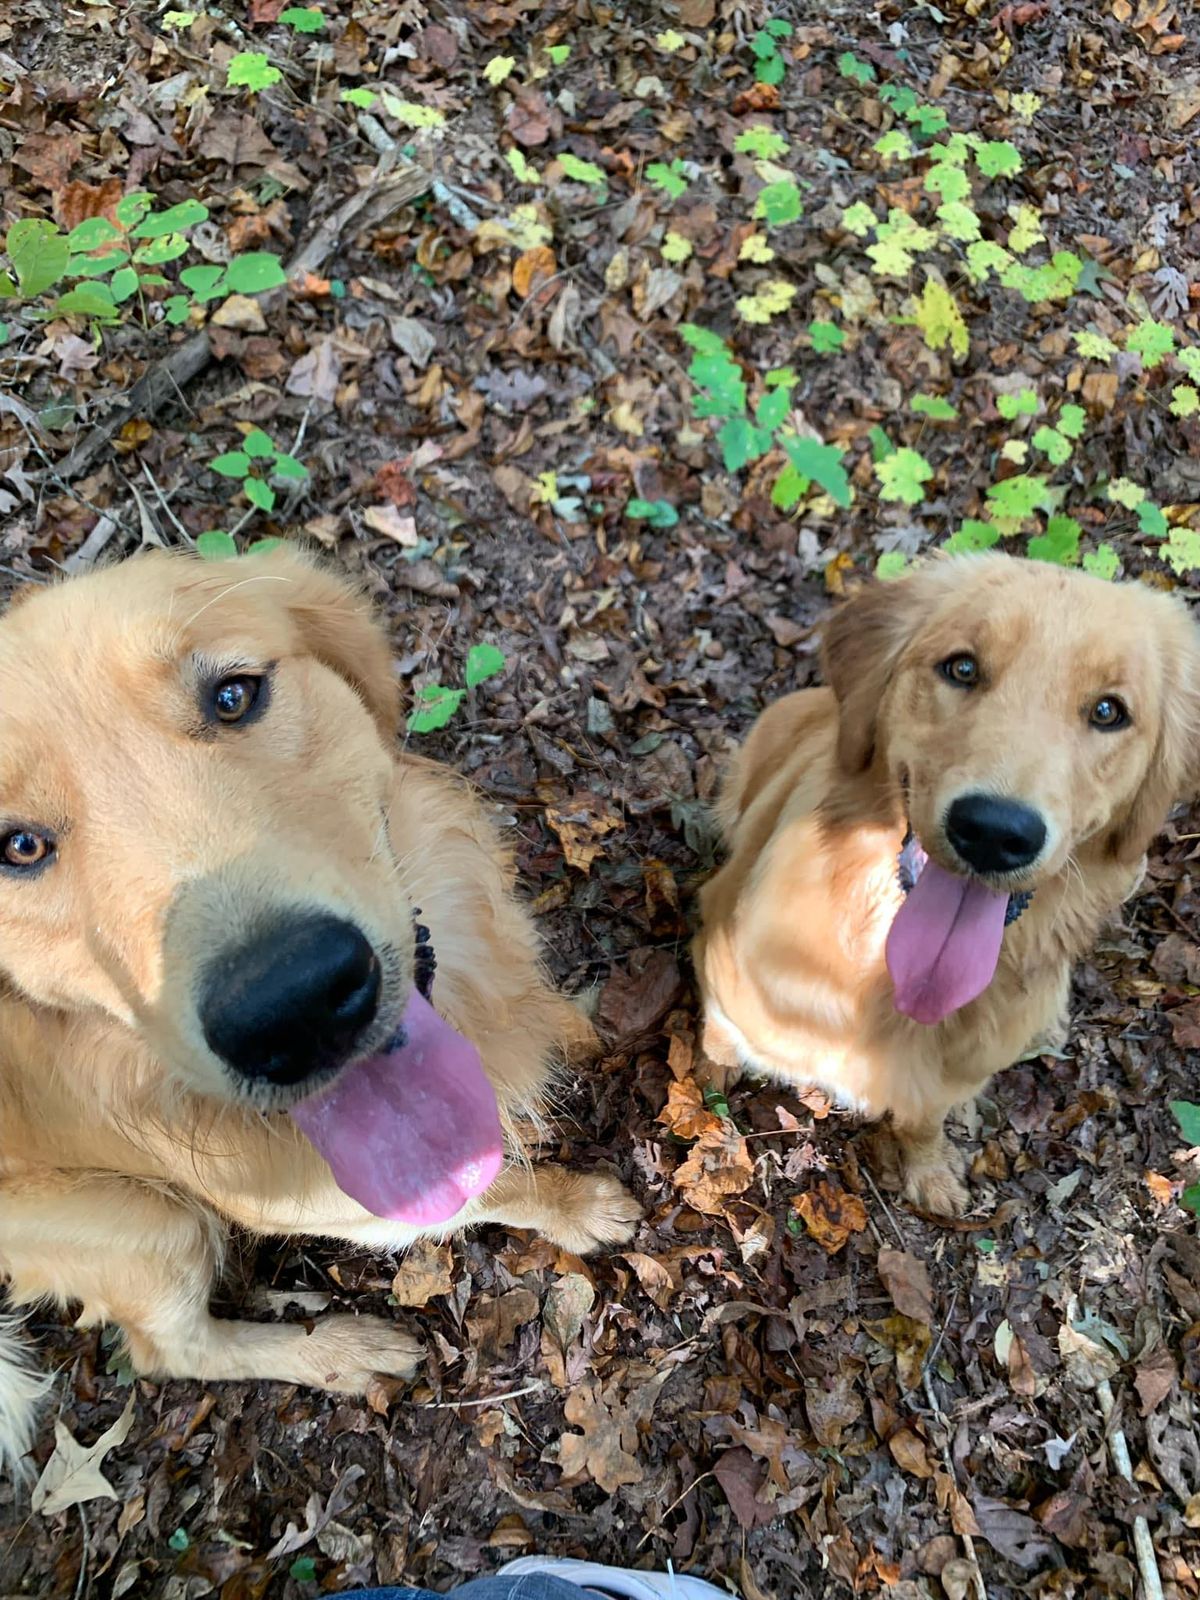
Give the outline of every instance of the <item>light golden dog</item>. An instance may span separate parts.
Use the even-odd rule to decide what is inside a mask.
[[[450,772],[394,749],[399,694],[387,643],[362,601],[338,579],[286,550],[219,564],[159,553],[22,597],[0,623],[0,1274],[13,1304],[82,1302],[81,1325],[116,1322],[140,1373],[206,1379],[272,1379],[359,1392],[375,1373],[410,1375],[421,1347],[390,1321],[336,1314],[305,1327],[214,1319],[208,1305],[230,1223],[264,1234],[320,1234],[383,1250],[485,1221],[535,1229],[577,1253],[628,1238],[639,1210],[615,1180],[514,1158],[513,1118],[537,1111],[558,1047],[591,1039],[590,1025],[543,980],[532,923],[511,895],[512,872],[480,804]],[[0,1445],[12,1462],[26,1447],[38,1386],[9,1324],[0,1343]]]
[[[868,588],[835,613],[823,639],[827,688],[794,692],[764,712],[736,758],[719,807],[730,859],[704,890],[695,957],[705,1004],[704,1050],[719,1070],[816,1083],[845,1107],[891,1120],[903,1160],[905,1196],[928,1211],[956,1215],[968,1204],[961,1159],[944,1138],[945,1114],[1065,1021],[1071,962],[1089,948],[1102,921],[1135,887],[1147,848],[1175,801],[1194,786],[1200,741],[1200,634],[1180,600],[1137,584],[1114,584],[1035,562],[991,555],[937,559],[901,580]]]

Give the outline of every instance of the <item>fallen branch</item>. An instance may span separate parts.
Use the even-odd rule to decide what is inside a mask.
[[[58,478],[72,480],[87,472],[115,434],[133,417],[152,418],[168,400],[175,396],[208,365],[212,353],[208,331],[203,329],[172,350],[170,354],[150,365],[122,402],[81,440],[55,468]],[[372,226],[428,190],[433,180],[427,171],[410,164],[391,174],[377,174],[376,179],[324,219],[285,265],[289,280],[318,272],[336,249],[343,235],[353,226]]]
[[[1134,1545],[1143,1586],[1144,1600],[1164,1600],[1161,1576],[1147,1520],[1141,1513],[1135,1515],[1133,1526]],[[1130,1485],[1134,1484],[1131,1460],[1125,1435],[1119,1426],[1113,1426],[1115,1402],[1110,1383],[1106,1378],[1097,1384],[1097,1395],[1106,1426],[1110,1455],[1117,1472]]]

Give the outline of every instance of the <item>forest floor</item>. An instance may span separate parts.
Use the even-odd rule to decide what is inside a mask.
[[[219,1309],[300,1318],[334,1305],[401,1317],[430,1347],[416,1386],[361,1402],[270,1386],[127,1382],[102,1338],[43,1312],[31,1330],[57,1374],[56,1417],[85,1445],[132,1407],[127,1434],[102,1463],[113,1493],[44,1518],[0,1485],[0,1596],[297,1599],[378,1580],[447,1587],[532,1550],[697,1571],[755,1600],[870,1595],[1106,1600],[1140,1594],[1133,1521],[1148,1518],[1166,1596],[1200,1595],[1200,1241],[1179,1196],[1191,1169],[1169,1101],[1196,1099],[1200,1039],[1200,811],[1176,816],[1153,853],[1148,880],[1076,975],[1068,1049],[1003,1072],[954,1135],[971,1149],[972,1214],[949,1227],[915,1215],[884,1190],[865,1128],[810,1097],[748,1082],[706,1108],[696,1087],[697,1016],[686,952],[696,889],[715,859],[709,806],[723,761],[765,703],[816,676],[816,627],[837,595],[891,552],[913,556],[980,515],[1018,394],[1083,401],[1089,430],[1063,482],[1126,574],[1200,596],[1195,575],[1156,556],[1154,518],[1087,497],[1090,483],[1148,483],[1180,538],[1200,523],[1200,426],[1131,345],[1106,364],[1072,350],[1073,329],[1113,336],[1141,316],[1195,339],[1200,308],[1200,29],[1193,6],[1161,0],[946,0],[909,6],[557,3],[330,0],[314,33],[279,20],[279,0],[168,14],[142,0],[11,0],[0,19],[0,194],[7,221],[45,216],[67,230],[144,188],[163,206],[204,202],[189,261],[311,248],[287,288],[211,301],[172,331],[148,304],[98,331],[82,316],[15,317],[0,351],[0,555],[8,587],[148,542],[178,543],[217,527],[317,542],[368,583],[390,624],[405,685],[459,686],[471,647],[495,645],[506,664],[415,745],[467,773],[509,826],[557,980],[595,995],[605,1057],[568,1087],[559,1130],[566,1160],[618,1170],[647,1213],[631,1248],[583,1261],[500,1229],[393,1262],[314,1242],[242,1249]],[[904,117],[882,87],[908,88],[959,132],[1019,146],[1023,167],[977,202],[985,238],[1003,237],[1016,206],[1084,266],[1069,302],[1032,300],[948,274],[970,337],[967,354],[915,325],[905,272],[874,271],[844,213],[859,204],[917,214],[922,186],[874,148]],[[856,499],[811,493],[791,515],[771,499],[779,453],[724,466],[693,406],[681,322],[714,328],[737,345],[747,377],[786,365],[798,427],[842,447]],[[259,514],[210,463],[257,426],[309,473]],[[768,231],[775,262],[755,265],[764,158],[793,174],[805,214]],[[873,494],[873,462],[899,441],[930,469],[908,502]],[[208,346],[125,412],[114,409],[139,377],[202,330]],[[230,60],[260,51],[282,76],[256,93],[228,85]],[[752,124],[787,141],[772,157],[734,147]],[[911,412],[913,384],[944,398],[954,417]],[[385,85],[395,100],[368,108],[343,93]],[[1113,1431],[1128,1440],[1132,1482],[1113,1468]],[[396,174],[413,170],[411,199],[396,207]]]

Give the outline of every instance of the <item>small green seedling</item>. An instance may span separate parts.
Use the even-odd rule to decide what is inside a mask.
[[[468,653],[464,674],[464,688],[454,688],[435,683],[422,686],[416,693],[417,704],[408,720],[409,731],[418,734],[433,732],[446,727],[457,712],[468,691],[502,671],[506,663],[505,654],[493,645],[485,643],[474,645]]]
[[[304,482],[309,476],[307,468],[296,458],[279,450],[263,430],[255,428],[246,435],[241,448],[218,456],[210,464],[211,470],[223,477],[239,480],[243,491],[253,506],[268,513],[274,509],[276,497],[267,480],[274,476],[293,482]]]

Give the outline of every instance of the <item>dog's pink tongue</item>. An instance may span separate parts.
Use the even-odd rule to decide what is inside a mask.
[[[977,881],[955,877],[929,859],[892,922],[886,944],[886,962],[893,986],[896,1010],[926,1025],[934,1025],[981,994],[994,976],[1004,933],[1008,896],[991,890]]]
[[[375,1215],[426,1228],[447,1221],[494,1180],[502,1161],[502,1139],[496,1099],[475,1049],[445,1021],[421,995],[414,991],[403,1018],[405,1044],[346,1069],[329,1089],[294,1106],[290,1115],[329,1165],[339,1188]]]

